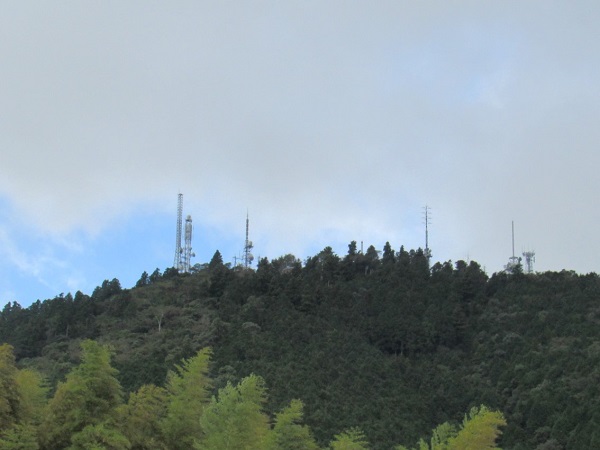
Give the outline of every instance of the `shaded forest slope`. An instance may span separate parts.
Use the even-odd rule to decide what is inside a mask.
[[[119,370],[119,379],[126,391],[132,391],[147,383],[161,384],[172,365],[207,346],[213,347],[212,375],[217,389],[254,373],[263,376],[269,389],[269,412],[279,411],[295,397],[305,403],[305,420],[321,443],[348,427],[360,426],[375,449],[389,449],[393,443],[412,444],[439,423],[460,421],[469,407],[482,404],[503,411],[508,423],[500,444],[504,449],[573,449],[600,448],[600,279],[596,274],[580,275],[566,271],[527,275],[498,273],[489,278],[476,262],[436,263],[431,269],[422,251],[393,251],[387,243],[381,256],[371,247],[364,255],[351,243],[348,254],[340,258],[328,247],[302,264],[290,254],[274,260],[261,259],[256,270],[232,269],[223,264],[218,251],[210,264],[193,274],[179,274],[173,269],[142,276],[134,289],[122,289],[117,279],[103,282],[90,297],[79,292],[32,304],[28,309],[11,302],[0,312],[0,341],[12,344],[20,366],[38,368],[54,387],[77,362],[80,341],[89,338],[113,345],[115,352],[114,366]]]

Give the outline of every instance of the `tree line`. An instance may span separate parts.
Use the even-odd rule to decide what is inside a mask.
[[[59,384],[53,396],[47,400],[42,378],[37,372],[16,367],[11,345],[0,345],[0,372],[3,389],[0,393],[0,445],[2,449],[41,450],[67,449],[72,450],[108,449],[113,450],[186,450],[192,448],[200,450],[320,450],[308,426],[303,424],[303,403],[296,398],[271,418],[264,411],[267,395],[266,382],[258,375],[249,375],[235,385],[229,383],[211,397],[209,370],[211,349],[203,348],[194,356],[183,361],[168,373],[164,387],[148,384],[131,393],[125,403],[122,387],[116,377],[117,371],[111,366],[111,348],[91,340],[81,342],[81,362],[69,372],[64,382]],[[419,449],[467,449],[495,448],[495,441],[505,423],[501,413],[482,407],[473,409],[458,429],[446,423],[434,429],[430,444],[420,439]],[[335,450],[349,449],[368,450],[369,445],[361,429],[353,428],[334,436],[328,448]],[[398,450],[407,448],[397,445]]]
[[[600,375],[600,278],[595,274],[579,274],[569,271],[529,274],[500,272],[489,276],[475,261],[437,262],[431,264],[422,250],[395,250],[386,242],[381,253],[370,247],[363,254],[352,241],[346,255],[339,256],[329,247],[303,261],[289,254],[272,260],[263,257],[252,270],[227,266],[217,250],[210,263],[187,275],[172,269],[143,274],[134,289],[123,289],[117,279],[104,281],[90,296],[77,292],[34,303],[28,309],[11,302],[0,313],[0,341],[12,344],[18,367],[43,373],[51,398],[79,361],[81,342],[89,338],[113,346],[112,364],[125,397],[145,385],[164,386],[169,372],[204,348],[212,347],[211,399],[229,384],[234,387],[252,374],[260,374],[269,390],[262,408],[271,421],[295,399],[303,399],[303,422],[321,449],[329,446],[333,437],[358,425],[373,450],[388,450],[400,444],[410,447],[442,423],[462,423],[464,412],[485,403],[492,411],[501,411],[507,422],[497,444],[508,450],[600,449],[600,399],[597,380]]]

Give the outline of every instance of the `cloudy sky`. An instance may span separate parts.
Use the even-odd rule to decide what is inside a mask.
[[[173,265],[177,194],[184,193],[184,213],[193,215],[195,262],[207,262],[218,248],[229,262],[242,251],[247,210],[256,256],[277,257],[290,252],[303,259],[330,245],[343,256],[351,239],[381,249],[387,240],[395,249],[424,247],[423,206],[431,206],[430,244],[436,261],[477,260],[490,274],[501,269],[511,255],[511,220],[515,222],[515,251],[536,250],[536,270],[600,271],[600,210],[597,204],[600,160],[600,4],[596,1],[303,1],[49,1],[3,1],[0,10],[0,304],[15,300],[23,304],[78,290],[89,293],[105,279],[118,278],[124,287],[131,287],[143,272]]]

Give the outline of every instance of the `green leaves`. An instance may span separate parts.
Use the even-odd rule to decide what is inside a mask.
[[[497,449],[496,440],[501,435],[500,427],[505,426],[506,422],[501,412],[497,411],[493,411],[483,405],[479,407],[473,407],[463,421],[462,426],[458,429],[447,423],[440,425],[433,430],[432,437],[429,446],[422,438],[418,444],[418,450],[474,450]],[[397,446],[395,450],[407,450],[405,447]]]
[[[118,373],[111,365],[111,349],[92,341],[84,341],[81,345],[82,350],[81,363],[68,374],[65,382],[60,384],[46,408],[45,403],[46,389],[39,374],[29,369],[18,370],[15,365],[11,346],[0,345],[0,361],[2,412],[3,427],[0,431],[0,448],[17,450],[174,450],[194,448],[198,450],[320,450],[308,426],[303,424],[303,402],[294,399],[275,416],[271,428],[269,415],[263,411],[268,398],[264,379],[254,374],[244,378],[236,386],[230,382],[209,400],[211,351],[207,347],[177,366],[168,375],[165,388],[147,384],[130,395],[127,404],[123,404],[121,386],[115,377]],[[419,450],[476,450],[493,449],[506,421],[501,413],[482,406],[470,410],[459,429],[445,423],[434,429],[429,444],[422,439],[418,444]],[[369,444],[364,432],[357,428],[350,428],[335,436],[330,443],[330,450],[369,450]],[[396,450],[407,450],[401,446],[397,446]],[[588,441],[596,439],[593,435]]]
[[[19,399],[18,387],[15,379],[17,372],[12,346],[6,344],[0,345],[0,433],[8,429],[17,422],[17,414]]]
[[[464,419],[462,426],[457,435],[449,439],[447,449],[450,450],[480,450],[497,448],[495,444],[496,439],[501,435],[500,427],[507,424],[501,412],[489,410],[486,406],[482,405],[480,408],[474,407]]]
[[[72,445],[66,450],[127,450],[131,449],[131,443],[116,429],[103,423],[95,425],[88,425],[83,430],[72,437]]]
[[[275,415],[275,423],[271,432],[268,436],[266,450],[318,450],[318,447],[311,434],[310,430],[306,425],[302,425],[303,415],[303,403],[296,399],[291,401],[290,405]]]
[[[193,357],[183,361],[181,365],[176,367],[176,372],[168,372],[167,379],[168,402],[167,409],[167,414],[161,425],[169,448],[187,450],[193,445],[194,441],[202,436],[200,421],[205,404],[209,402],[209,390],[211,383],[208,375],[211,353],[211,349],[206,348],[201,350]]]
[[[203,438],[196,443],[195,448],[202,450],[264,450],[266,438],[269,431],[268,422],[268,416],[261,411],[266,401],[266,391],[263,378],[253,375],[243,379],[236,387],[228,383],[226,387],[219,390],[218,397],[213,397],[200,419],[200,423],[204,434]]]
[[[110,366],[111,352],[107,347],[90,340],[81,343],[82,353],[82,363],[68,374],[66,382],[60,383],[54,396],[48,406],[48,413],[40,428],[42,448],[53,449],[67,447],[76,434],[80,432],[89,425],[98,425],[111,422],[117,415],[117,408],[122,402],[121,386],[115,377],[118,372]]]
[[[368,450],[368,443],[364,434],[360,429],[356,428],[351,428],[340,434],[335,436],[333,440],[330,445],[332,450]]]
[[[158,449],[165,448],[162,435],[161,422],[166,417],[168,395],[167,391],[163,388],[152,385],[144,385],[136,392],[131,394],[126,405],[122,405],[119,409],[119,418],[120,428],[131,444],[133,449]]]
[[[0,448],[4,449],[37,450],[37,426],[42,416],[46,401],[46,391],[41,376],[35,371],[28,369],[18,370],[15,365],[15,361],[11,345],[3,344],[0,348]]]

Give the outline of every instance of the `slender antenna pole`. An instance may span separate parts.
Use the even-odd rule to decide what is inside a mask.
[[[181,265],[181,255],[182,249],[181,245],[182,223],[183,194],[179,192],[178,196],[177,217],[176,240],[176,244],[174,260],[174,268],[180,271]]]
[[[428,261],[431,259],[432,255],[430,248],[429,250],[428,237],[428,227],[431,222],[430,216],[430,212],[431,208],[426,205],[425,204],[424,211],[425,233],[425,247],[424,254],[428,260]]]
[[[514,241],[514,221],[512,221],[512,257],[515,258]]]
[[[427,251],[429,249],[428,244],[428,233],[429,217],[428,213],[429,209],[427,205],[425,207],[425,217],[426,239],[426,245],[425,247]]]
[[[247,268],[249,264],[249,260],[248,256],[249,252],[248,244],[249,238],[249,217],[248,212],[247,210],[246,227],[245,245],[244,248],[244,266]]]

